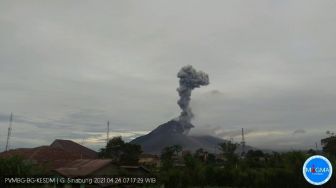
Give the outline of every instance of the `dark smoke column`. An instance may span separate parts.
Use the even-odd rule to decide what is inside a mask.
[[[182,110],[181,115],[180,113],[179,121],[183,126],[183,131],[184,129],[187,133],[192,126],[190,122],[193,117],[193,114],[189,105],[191,96],[191,93],[194,88],[198,88],[201,86],[208,85],[209,83],[209,78],[207,74],[202,71],[196,71],[191,65],[187,65],[187,66],[182,67],[180,71],[178,72],[177,77],[180,78],[179,83],[179,88],[177,88],[180,98],[178,101],[178,104]]]

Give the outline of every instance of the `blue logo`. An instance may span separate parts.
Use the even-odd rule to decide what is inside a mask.
[[[311,184],[316,185],[320,185],[324,184],[331,178],[332,174],[332,166],[329,160],[326,158],[322,156],[318,155],[314,155],[306,160],[303,166],[303,174],[306,180]]]

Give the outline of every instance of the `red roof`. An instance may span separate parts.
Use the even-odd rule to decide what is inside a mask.
[[[70,140],[64,140],[56,139],[50,146],[55,148],[59,148],[64,150],[68,152],[80,154],[82,159],[94,159],[98,158],[97,152],[94,151],[77,143]]]
[[[97,153],[91,150],[72,141],[62,140],[56,140],[49,146],[42,146],[34,148],[21,148],[15,149],[0,153],[0,157],[6,157],[19,156],[37,163],[41,165],[46,165],[48,169],[58,168],[72,161],[79,159],[87,158],[91,159],[93,158],[97,158]]]

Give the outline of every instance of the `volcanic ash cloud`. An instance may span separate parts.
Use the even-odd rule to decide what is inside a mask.
[[[193,117],[193,114],[191,109],[189,105],[191,97],[191,93],[194,88],[199,88],[200,86],[204,86],[209,84],[209,78],[207,74],[202,71],[197,71],[190,65],[180,68],[182,69],[178,72],[177,76],[180,80],[179,81],[179,88],[177,88],[180,98],[177,103],[181,107],[182,111],[179,117],[179,121],[183,126],[184,130],[188,131],[191,127],[191,123],[190,122]]]

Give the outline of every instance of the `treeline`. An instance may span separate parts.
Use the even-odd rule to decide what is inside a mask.
[[[160,167],[151,167],[152,173],[158,177],[159,185],[175,188],[180,187],[227,187],[276,188],[295,188],[314,187],[307,182],[303,177],[302,170],[305,160],[316,153],[313,149],[306,152],[300,151],[294,151],[282,153],[272,152],[274,153],[265,153],[260,150],[251,150],[242,156],[234,153],[238,145],[230,142],[226,142],[218,145],[220,153],[215,155],[207,152],[200,148],[196,152],[192,153],[184,151],[180,145],[174,145],[163,149],[160,156],[161,162]],[[123,142],[119,136],[110,140],[106,148],[101,149],[100,156],[103,157],[111,158],[123,164],[135,165],[137,160],[142,152],[140,146],[133,144]],[[336,187],[335,174],[330,181],[322,187]],[[336,161],[334,154],[323,153],[331,162],[334,166]]]
[[[15,176],[32,176],[36,175],[47,174],[48,172],[46,169],[41,166],[35,164],[31,161],[27,160],[20,156],[12,156],[14,157],[4,158],[0,158],[0,176]]]
[[[162,155],[162,165],[158,174],[160,178],[161,183],[168,187],[230,187],[273,188],[289,188],[314,187],[305,180],[302,174],[302,168],[305,161],[311,154],[296,151],[284,153],[278,153],[266,154],[261,151],[248,151],[244,158],[239,157],[232,152],[223,152],[223,159],[218,159],[212,154],[207,154],[206,158],[200,149],[193,154],[187,154],[183,156],[184,166],[174,166],[174,152],[169,151],[169,149],[165,149]],[[328,183],[323,187],[335,187],[336,183],[335,178]],[[335,164],[335,158],[330,156],[327,157]]]
[[[311,156],[317,154],[313,149],[306,152],[300,151],[294,151],[282,153],[265,153],[261,150],[249,151],[243,155],[236,155],[235,150],[238,145],[230,142],[226,142],[218,145],[219,153],[215,154],[207,152],[201,148],[192,153],[184,151],[182,147],[178,145],[167,147],[162,150],[160,157],[160,167],[150,166],[151,173],[158,178],[158,183],[152,187],[170,187],[174,188],[185,187],[225,187],[229,188],[237,187],[260,188],[297,188],[314,187],[305,180],[302,174],[303,165],[306,159]],[[109,158],[121,165],[138,165],[138,161],[142,151],[139,145],[124,142],[120,137],[115,137],[109,141],[106,147],[102,148],[99,153],[100,158]],[[23,176],[38,175],[50,173],[44,168],[20,157],[12,157],[8,158],[0,158],[0,176],[12,175]],[[328,153],[325,151],[322,153],[317,153],[327,157],[335,167],[336,160],[334,151]],[[336,179],[335,173],[327,184],[323,185],[323,188],[336,187]]]

